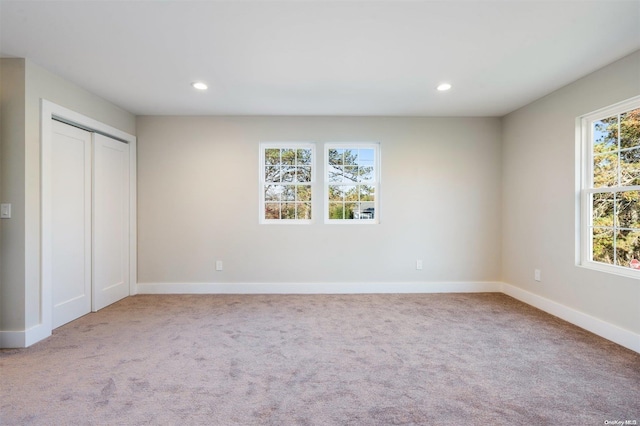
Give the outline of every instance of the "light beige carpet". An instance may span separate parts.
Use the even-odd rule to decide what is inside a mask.
[[[559,320],[501,294],[430,294],[418,295],[244,295],[134,296],[55,330],[52,337],[27,349],[0,351],[0,423],[4,425],[55,425],[78,424],[113,425],[161,424],[166,425],[444,425],[603,425],[607,421],[635,420],[640,424],[640,355]]]

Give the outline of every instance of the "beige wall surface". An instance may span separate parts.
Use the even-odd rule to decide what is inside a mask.
[[[16,306],[21,307],[25,306],[24,289],[13,288],[24,280],[24,186],[15,183],[24,181],[25,159],[24,141],[25,131],[24,121],[25,100],[24,95],[25,63],[24,59],[0,59],[0,198],[2,203],[12,203],[12,219],[0,219],[0,331],[6,323],[17,327],[24,324],[24,309],[15,309]]]
[[[499,279],[501,230],[500,219],[501,193],[500,120],[492,118],[284,117],[147,117],[138,117],[138,283],[153,283],[388,282],[493,281]],[[380,225],[324,225],[322,176],[323,142],[379,142],[381,147]],[[313,213],[315,221],[312,225],[260,225],[258,221],[259,179],[259,142],[307,141],[316,143],[317,166]],[[224,261],[224,271],[215,272],[215,260]],[[416,259],[424,260],[424,270],[416,270]]]
[[[2,221],[2,315],[1,331],[19,331],[28,329],[40,323],[40,298],[41,292],[40,275],[40,100],[45,99],[79,113],[131,134],[135,134],[135,116],[71,83],[24,59],[2,59],[3,68],[16,66],[13,63],[23,63],[21,82],[2,73],[3,85],[21,83],[14,89],[20,92],[19,96],[5,99],[5,91],[2,92],[3,106],[6,100],[8,110],[13,111],[20,117],[7,124],[3,118],[3,142],[1,156],[12,163],[17,171],[9,176],[2,175],[3,202],[13,202],[13,217]],[[10,141],[9,152],[5,152],[4,136],[7,131],[13,135]],[[7,199],[6,194],[11,194],[12,199]]]
[[[639,280],[586,269],[576,265],[576,118],[585,114],[640,94],[640,52],[636,52],[529,105],[503,118],[503,246],[502,277],[505,282],[636,333],[640,333],[640,284]],[[534,281],[534,268],[542,269],[542,282]]]

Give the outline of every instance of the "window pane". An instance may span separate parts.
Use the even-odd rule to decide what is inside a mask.
[[[294,185],[285,185],[287,186],[282,186],[282,194],[281,199],[284,201],[295,201],[296,190],[296,186]]]
[[[344,194],[344,197],[346,201],[358,201],[359,199],[358,186],[342,186],[342,190]]]
[[[354,211],[354,219],[374,219],[374,210],[373,203],[368,203],[359,203],[358,207],[356,211]]]
[[[343,180],[343,169],[342,171],[343,166],[331,165],[330,165],[328,169],[328,176],[329,182],[342,182]]]
[[[296,181],[299,182],[311,182],[311,167],[307,166],[303,166],[301,167],[297,167],[296,170]]]
[[[329,218],[332,219],[344,219],[344,207],[342,202],[330,202],[329,205]]]
[[[620,185],[623,186],[640,185],[640,148],[636,149],[632,149],[627,151],[622,151],[620,154],[620,166],[621,180]]]
[[[640,109],[637,109],[621,114],[620,121],[620,139],[621,149],[635,147],[640,145]]]
[[[291,149],[282,149],[281,152],[281,160],[283,165],[295,165],[296,151],[297,150]]]
[[[276,148],[267,148],[269,149],[265,149],[265,164],[268,165],[275,165],[280,164],[280,149]]]
[[[329,149],[328,152],[328,161],[330,165],[342,165],[343,163],[344,150],[342,149]]]
[[[285,182],[293,182],[295,181],[296,169],[294,166],[282,166],[281,171],[282,181]]]
[[[346,202],[345,205],[345,209],[344,213],[345,219],[354,219],[354,211],[358,210],[358,203],[354,202]]]
[[[614,153],[602,154],[594,157],[593,176],[593,182],[594,188],[617,186],[618,162],[618,152],[612,152]]]
[[[339,201],[341,202],[343,200],[344,194],[342,190],[342,187],[337,185],[329,185],[328,189],[329,195],[329,201]]]
[[[375,190],[373,186],[364,185],[360,185],[362,186],[359,186],[360,201],[371,201],[371,202],[375,201],[375,194],[374,192]]]
[[[616,266],[632,267],[633,265],[632,261],[636,260],[640,260],[640,229],[630,231],[620,231],[617,233],[615,245],[616,245]]]
[[[358,156],[357,163],[359,166],[366,167],[373,167],[374,163],[374,150],[372,149],[359,149],[358,152]]]
[[[357,165],[358,151],[357,149],[344,149],[344,156],[343,163],[346,165]]]
[[[592,225],[596,226],[613,227],[614,213],[614,193],[594,193],[592,199]]]
[[[372,181],[374,178],[374,169],[371,165],[370,167],[359,167],[358,174],[358,181],[361,182]]]
[[[613,246],[614,242],[612,229],[608,229],[592,228],[592,234],[593,238],[592,242],[593,246],[593,261],[601,262],[609,264],[613,264],[614,256],[614,251]]]
[[[311,201],[311,186],[309,185],[298,185],[296,189],[296,200],[299,201]]]
[[[280,201],[282,192],[283,192],[283,187],[280,185],[266,185],[265,188],[265,201]]]
[[[265,219],[280,219],[280,204],[278,203],[266,203],[265,206]]]
[[[284,219],[295,219],[295,211],[296,211],[295,207],[295,203],[285,203],[281,205],[282,212],[281,210],[281,218]]]
[[[640,228],[640,192],[636,191],[626,191],[617,193],[616,197],[617,219],[617,225],[621,228]]]
[[[307,220],[311,219],[311,204],[309,203],[297,203],[296,206],[297,210],[296,214],[298,219],[307,219]]]
[[[301,165],[311,165],[311,149],[298,149],[296,152],[296,164]]]
[[[618,149],[618,133],[617,126],[618,124],[617,115],[593,123],[594,128],[593,152],[595,154],[613,151]]]
[[[344,179],[344,174],[343,170],[342,170],[344,166],[329,166],[329,182],[342,182]]]
[[[269,166],[265,167],[265,182],[280,182],[281,178],[280,171],[280,167],[276,166]]]

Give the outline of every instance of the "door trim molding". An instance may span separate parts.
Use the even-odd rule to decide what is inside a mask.
[[[86,116],[41,98],[40,106],[41,110],[40,134],[41,138],[41,168],[40,173],[41,195],[41,249],[40,324],[42,332],[38,333],[39,340],[24,343],[32,344],[51,335],[52,325],[53,306],[51,272],[52,265],[51,254],[51,186],[50,180],[44,178],[51,175],[52,135],[52,119],[57,118],[68,123],[74,123],[86,129],[93,130],[102,134],[109,135],[130,145],[129,156],[129,250],[129,291],[131,295],[136,294],[137,265],[136,261],[137,245],[136,201],[137,175],[136,166],[137,138],[125,132]]]

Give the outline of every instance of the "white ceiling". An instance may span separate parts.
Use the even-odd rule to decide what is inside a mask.
[[[5,57],[24,57],[137,115],[382,115],[439,116],[501,116],[626,55],[640,48],[640,0],[560,1],[485,1],[481,0],[417,1],[299,1],[16,1],[0,0],[0,54]],[[208,92],[196,92],[189,84],[198,79],[209,84]],[[434,88],[444,80],[453,84],[453,89],[443,94]]]

